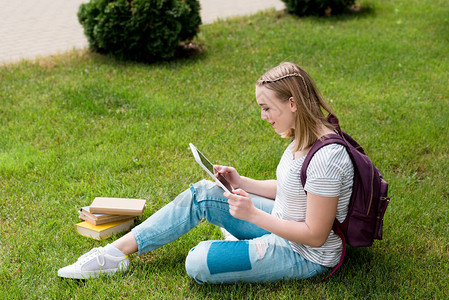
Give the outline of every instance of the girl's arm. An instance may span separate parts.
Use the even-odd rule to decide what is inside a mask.
[[[216,173],[220,173],[235,189],[239,188],[248,192],[254,194],[267,198],[271,199],[275,199],[276,195],[277,185],[277,180],[257,180],[242,176],[240,176],[236,170],[232,167],[215,165],[214,168]]]
[[[255,208],[248,194],[243,190],[239,189],[230,194],[226,192],[223,195],[229,198],[230,212],[236,218],[250,222],[270,232],[286,239],[290,241],[314,247],[321,247],[326,241],[332,228],[337,209],[338,197],[326,197],[317,195],[310,193],[307,194],[307,205],[306,220],[302,222],[283,220],[277,218],[263,211]]]

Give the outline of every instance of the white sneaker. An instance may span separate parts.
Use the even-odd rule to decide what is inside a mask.
[[[85,279],[97,277],[103,274],[112,275],[119,271],[126,271],[129,266],[129,259],[125,256],[116,257],[105,252],[103,246],[98,248],[94,248],[90,251],[79,258],[76,263],[65,267],[58,270],[58,276],[66,278],[79,279]]]

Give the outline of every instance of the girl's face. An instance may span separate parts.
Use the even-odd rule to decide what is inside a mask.
[[[281,134],[292,128],[294,129],[295,125],[296,112],[297,110],[296,105],[292,97],[287,101],[282,101],[278,99],[275,95],[274,91],[270,90],[263,86],[256,86],[256,100],[258,104],[261,108],[261,119],[269,122],[276,133]]]

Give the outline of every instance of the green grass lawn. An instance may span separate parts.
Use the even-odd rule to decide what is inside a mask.
[[[338,17],[322,18],[299,18],[271,10],[249,17],[232,19],[202,26],[197,42],[204,44],[206,51],[191,58],[150,65],[119,62],[113,59],[83,51],[0,67],[0,298],[72,298],[77,299],[156,298],[433,298],[448,298],[449,270],[449,221],[448,214],[449,184],[449,8],[446,1],[414,0],[393,1],[374,0],[362,3],[362,12]],[[132,268],[126,274],[82,282],[61,280],[57,276],[57,269],[74,262],[78,256],[96,246],[108,244],[80,236],[74,230],[78,208],[89,205],[95,196],[142,198],[147,200],[147,208],[140,222],[167,203],[191,184],[205,177],[205,173],[195,164],[187,144],[192,142],[218,163],[235,166],[241,174],[260,179],[274,178],[278,161],[288,141],[280,138],[260,118],[260,112],[254,98],[254,85],[261,73],[283,61],[295,61],[308,71],[341,120],[341,126],[361,143],[390,184],[391,203],[385,217],[384,238],[369,248],[350,248],[344,266],[325,283],[318,278],[269,284],[198,285],[184,273],[184,260],[188,250],[202,240],[222,238],[217,227],[204,223],[177,241],[148,254],[131,257]]]

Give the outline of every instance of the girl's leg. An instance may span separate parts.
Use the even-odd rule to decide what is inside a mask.
[[[138,248],[137,243],[132,232],[128,233],[112,243],[113,246],[120,250],[123,254],[128,255],[137,252]]]
[[[179,238],[193,228],[203,219],[207,219],[211,223],[223,227],[238,239],[252,239],[267,234],[268,232],[253,224],[232,217],[229,212],[229,206],[227,202],[227,198],[223,196],[223,190],[216,186],[214,182],[204,180],[192,185],[191,188],[178,195],[175,199],[132,230],[132,234],[136,242],[138,255],[155,249],[171,242]],[[262,197],[254,196],[252,198],[255,206],[270,213],[273,206],[274,201]]]
[[[294,252],[288,241],[273,234],[268,234],[262,237],[250,240],[234,241],[205,241],[200,243],[190,251],[186,259],[186,270],[189,276],[196,280],[199,283],[218,283],[247,282],[271,282],[286,279],[302,279],[311,277],[324,272],[329,268],[311,262]]]
[[[229,213],[227,198],[223,196],[223,190],[216,186],[214,182],[201,181],[182,193],[173,201],[151,216],[141,224],[137,226],[129,233],[106,247],[95,248],[83,255],[73,264],[58,270],[58,276],[69,278],[87,278],[96,277],[102,274],[113,274],[119,270],[127,270],[129,263],[128,257],[122,255],[137,252],[141,254],[155,249],[177,239],[194,227],[204,218],[212,223],[225,228],[238,239],[249,239],[261,236],[268,232],[250,223],[233,218]],[[274,201],[254,196],[254,204],[267,212],[271,212]]]

